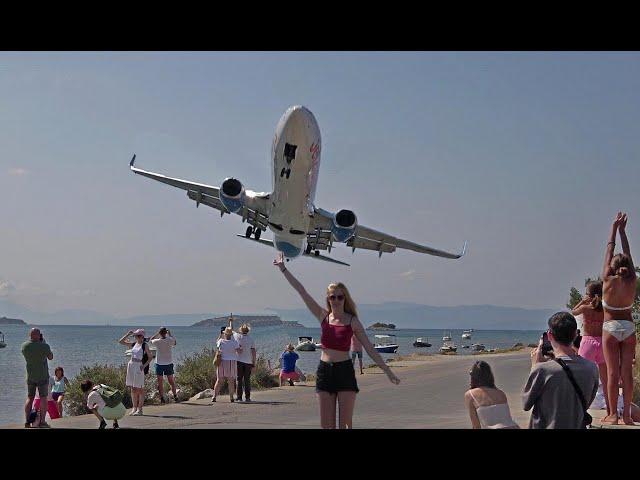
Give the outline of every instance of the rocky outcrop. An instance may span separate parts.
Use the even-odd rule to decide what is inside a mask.
[[[214,390],[212,389],[207,389],[203,391],[202,391],[188,399],[191,401],[206,398],[210,398],[214,396]]]

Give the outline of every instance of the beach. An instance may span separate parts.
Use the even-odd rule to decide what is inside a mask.
[[[488,361],[494,370],[497,384],[507,395],[514,420],[525,429],[531,412],[522,411],[520,394],[530,368],[530,349],[526,348],[517,352],[472,356],[445,355],[413,356],[409,359],[391,362],[390,366],[401,380],[400,386],[393,385],[378,367],[365,368],[365,374],[357,376],[360,392],[357,398],[353,424],[355,428],[470,428],[469,415],[464,405],[463,396],[468,387],[469,379],[468,371],[475,359]],[[209,398],[159,406],[144,406],[145,415],[137,417],[125,416],[120,422],[121,428],[149,428],[154,429],[195,428],[320,428],[318,405],[313,382],[252,392],[252,403],[230,402],[228,395],[220,395],[214,405]],[[99,423],[93,414],[74,417],[66,417],[49,422],[52,428],[95,429]],[[23,424],[10,424],[0,428],[24,428]]]

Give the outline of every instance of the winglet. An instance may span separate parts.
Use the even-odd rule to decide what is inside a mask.
[[[130,162],[130,167],[133,168],[134,166],[135,161],[136,157],[136,154],[134,154]]]
[[[463,248],[459,258],[464,256],[466,254],[468,242],[465,240]]]

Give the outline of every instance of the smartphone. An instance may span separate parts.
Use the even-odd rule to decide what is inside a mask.
[[[553,356],[553,348],[549,340],[548,339],[548,335],[546,331],[541,336],[543,343],[542,342],[541,352],[543,356]]]

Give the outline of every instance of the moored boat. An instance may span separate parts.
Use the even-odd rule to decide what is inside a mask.
[[[375,350],[381,353],[395,353],[399,347],[395,340],[395,335],[374,335],[376,342],[374,346]]]
[[[427,336],[426,340],[422,337],[418,337],[413,343],[414,348],[415,347],[430,347],[432,346],[431,342],[430,344]]]

